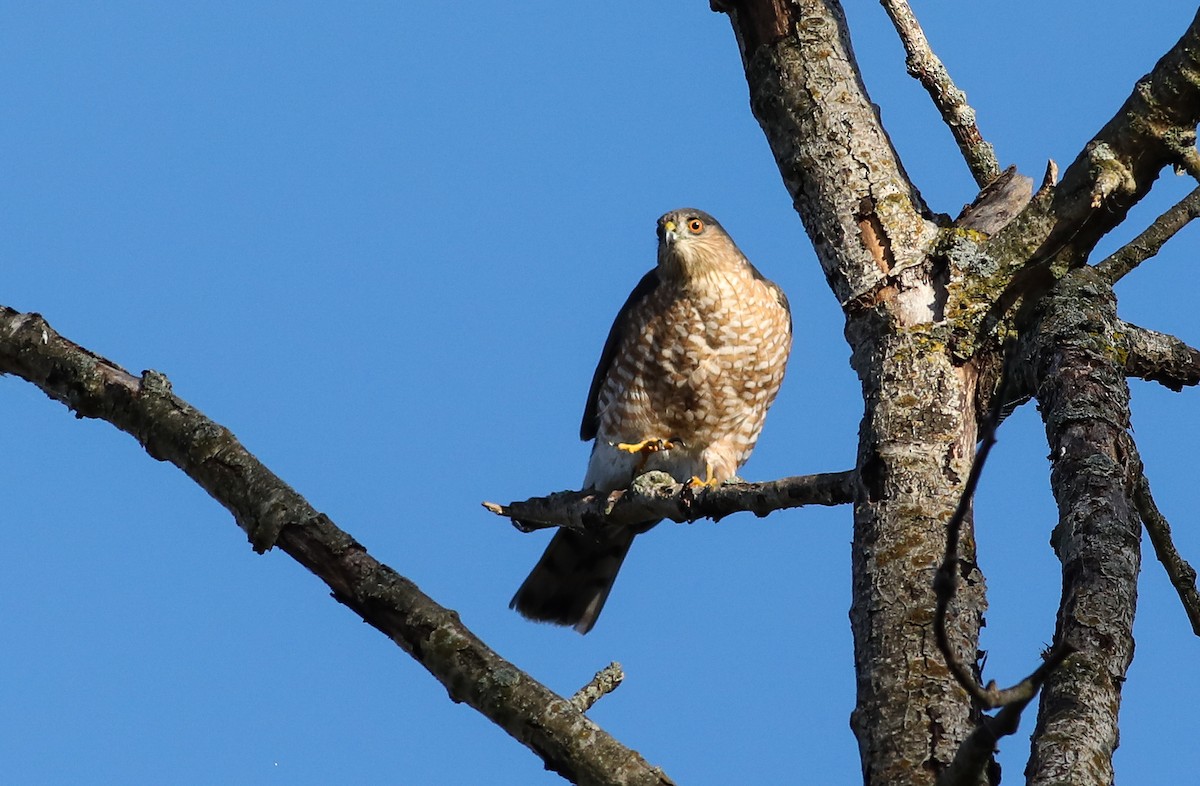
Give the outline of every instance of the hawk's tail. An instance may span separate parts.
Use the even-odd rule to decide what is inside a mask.
[[[510,602],[510,607],[529,619],[572,626],[582,634],[592,629],[603,607],[634,537],[642,528],[620,528],[599,538],[561,528],[553,538],[539,561]]]

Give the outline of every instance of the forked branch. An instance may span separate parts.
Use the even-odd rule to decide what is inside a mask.
[[[985,716],[959,747],[951,764],[938,778],[938,786],[965,786],[978,783],[980,774],[987,766],[998,739],[1016,732],[1022,711],[1035,696],[1047,678],[1075,649],[1064,639],[1045,655],[1043,661],[1029,676],[1010,688],[1000,690],[993,681],[981,686],[973,673],[955,654],[947,633],[946,620],[949,605],[955,595],[959,571],[958,545],[963,524],[971,506],[987,458],[996,441],[995,433],[1002,418],[1005,396],[993,394],[991,412],[982,425],[979,447],[957,507],[948,524],[945,556],[935,575],[934,586],[937,601],[934,624],[937,645],[954,677],[982,709],[1002,708],[995,716]],[[1007,351],[999,389],[1007,377],[1014,350],[1010,347]]]
[[[934,586],[937,602],[934,623],[936,642],[948,666],[958,682],[982,708],[987,709],[1027,703],[1037,692],[1046,676],[1074,650],[1067,642],[1059,642],[1034,672],[1011,688],[999,689],[993,681],[986,686],[980,685],[968,666],[960,661],[955,654],[947,633],[946,620],[949,605],[956,593],[959,571],[958,546],[964,521],[971,508],[974,495],[988,456],[996,441],[995,435],[1003,412],[1004,395],[993,395],[991,412],[982,426],[979,446],[958,505],[947,526],[946,548],[944,558],[935,575]],[[1013,354],[1011,347],[1006,353],[1006,368]],[[1002,374],[1001,380],[1007,379],[1009,375],[1007,367]]]

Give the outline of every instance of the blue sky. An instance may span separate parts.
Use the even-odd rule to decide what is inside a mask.
[[[624,663],[628,680],[590,714],[683,784],[861,782],[848,717],[855,698],[848,623],[850,509],[818,509],[659,528],[638,541],[597,628],[589,636],[525,622],[505,607],[547,537],[520,534],[478,506],[580,485],[589,448],[575,438],[590,377],[614,312],[653,259],[655,218],[687,204],[716,214],[755,264],[789,293],[798,336],[789,373],[745,476],[754,480],[851,467],[861,406],[837,310],[754,119],[729,23],[701,2],[573,4],[519,3],[118,3],[7,3],[0,11],[1,303],[44,314],[59,332],[135,372],[152,367],[374,553],[449,607],[503,656],[568,695],[612,659]],[[103,422],[78,421],[27,383],[0,379],[6,514],[0,533],[0,615],[5,622],[0,693],[0,781],[45,784],[561,783],[535,757],[445,691],[396,647],[331,599],[321,583],[282,554],[254,555],[226,512],[179,473]],[[1039,178],[1048,157],[1066,166],[1192,19],[1187,4],[1157,0],[1130,12],[1119,2],[917,4],[930,39],[972,101],[1001,161]],[[1052,635],[1060,577],[1047,542],[1054,520],[1040,418],[1027,406],[1005,423],[977,503],[981,563],[992,591],[984,636],[989,677],[1008,684],[1026,674]],[[1193,734],[1200,648],[1161,569],[1148,553],[1140,586],[1137,654],[1126,686],[1118,776],[1124,784],[1186,782],[1200,765]],[[848,9],[867,83],[909,171],[934,209],[953,214],[975,194],[969,174],[924,93],[904,72],[902,52],[879,5],[853,2]],[[1185,556],[1200,563],[1193,447],[1200,438],[1195,390],[1177,394],[1134,380],[1134,427],[1153,485]],[[1191,286],[1200,234],[1192,227],[1118,288],[1124,318],[1200,342]],[[1103,250],[1113,250],[1191,187],[1170,173]],[[1011,782],[1021,780],[1033,710],[1001,756]]]

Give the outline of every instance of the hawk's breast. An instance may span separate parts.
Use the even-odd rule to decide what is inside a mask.
[[[599,438],[614,442],[635,442],[650,438],[681,440],[689,452],[702,450],[721,441],[728,442],[739,464],[747,458],[782,380],[791,341],[789,314],[772,286],[748,269],[717,272],[683,282],[664,282],[633,310],[629,326],[599,394]]]

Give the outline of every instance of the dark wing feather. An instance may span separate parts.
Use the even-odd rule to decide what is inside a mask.
[[[624,335],[623,328],[628,322],[630,313],[636,305],[650,295],[659,285],[657,270],[653,269],[642,277],[616,316],[610,330],[590,386],[580,429],[580,440],[587,441],[595,438],[599,427],[598,396]]]

